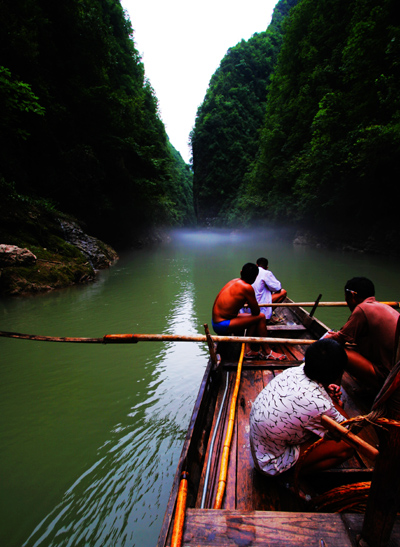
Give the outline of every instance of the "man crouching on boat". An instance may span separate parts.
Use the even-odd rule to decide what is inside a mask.
[[[267,327],[265,315],[260,313],[260,309],[256,299],[254,290],[252,286],[258,274],[258,265],[251,263],[246,263],[241,270],[241,277],[230,281],[223,287],[217,296],[214,303],[212,313],[212,325],[216,334],[224,336],[231,333],[236,334],[242,334],[245,329],[247,330],[247,335],[252,336],[267,337]],[[264,353],[259,354],[260,359],[277,360],[284,360],[286,356],[272,351],[267,343],[261,344]],[[251,314],[239,313],[239,310],[243,307],[246,302],[251,310]],[[248,345],[247,356],[251,350]]]
[[[346,343],[354,344],[354,348],[346,347],[348,362],[346,370],[363,384],[372,388],[375,393],[381,388],[385,380],[395,363],[396,351],[396,332],[399,319],[399,313],[388,305],[375,301],[375,287],[372,281],[364,277],[354,277],[345,284],[345,298],[351,313],[350,317],[344,326],[337,332],[329,331],[323,338],[335,340],[344,346]]]
[[[341,406],[339,396],[341,379],[347,360],[346,352],[340,344],[332,340],[320,340],[311,345],[306,351],[304,364],[286,370],[271,380],[254,401],[250,415],[250,442],[255,468],[268,475],[277,475],[292,468],[310,445],[323,436],[326,431],[321,423],[321,415],[325,415],[340,423],[348,417]],[[301,473],[309,473],[334,467],[352,456],[353,451],[344,441],[324,440],[301,459]]]

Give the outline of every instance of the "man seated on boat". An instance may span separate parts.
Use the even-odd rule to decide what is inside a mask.
[[[259,306],[256,300],[254,290],[252,286],[258,274],[258,265],[251,263],[246,263],[241,270],[241,277],[230,281],[223,287],[217,296],[214,303],[212,313],[212,326],[217,335],[242,334],[244,330],[247,330],[247,335],[252,336],[267,337],[267,326],[265,316],[260,310]],[[284,360],[287,356],[274,352],[267,343],[262,343],[263,352],[258,353],[259,359],[278,360]],[[246,302],[251,310],[251,314],[239,312]],[[251,350],[247,344],[247,346],[248,353]]]
[[[377,302],[375,298],[375,288],[373,282],[364,277],[356,277],[349,280],[345,286],[345,300],[352,313],[346,324],[337,332],[329,331],[324,338],[329,338],[337,341],[343,345],[346,343],[355,344],[354,349],[345,347],[348,357],[348,363],[346,370],[353,376],[367,386],[376,390],[381,388],[385,379],[394,365],[396,350],[395,346],[397,325],[399,318],[399,313],[388,305]]]
[[[287,290],[283,289],[281,283],[268,268],[269,260],[261,256],[257,261],[257,265],[259,268],[259,273],[253,285],[255,292],[256,299],[259,304],[283,302],[287,295]],[[261,307],[260,310],[265,316],[267,321],[271,321],[273,311],[271,307]]]
[[[327,432],[321,424],[321,415],[326,415],[339,423],[345,420],[347,416],[340,403],[340,384],[343,371],[347,361],[347,357],[343,347],[333,340],[320,340],[309,346],[305,354],[305,363],[297,367],[289,368],[271,380],[254,401],[250,415],[250,442],[255,468],[268,475],[275,475],[285,472],[294,466],[310,445]],[[334,467],[352,456],[353,451],[344,441],[324,440],[301,459],[301,470],[304,474]]]

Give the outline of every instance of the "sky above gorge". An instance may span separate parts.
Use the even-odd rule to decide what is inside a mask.
[[[190,160],[189,134],[194,125],[197,109],[203,101],[211,77],[229,48],[234,46],[243,39],[248,40],[254,33],[265,31],[271,21],[273,10],[278,0],[214,0],[121,0],[122,7],[127,11],[134,30],[134,42],[144,64],[146,76],[149,79],[159,103],[159,111],[172,145],[179,151],[186,163]]]

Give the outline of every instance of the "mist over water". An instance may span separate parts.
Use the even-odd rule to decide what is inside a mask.
[[[1,501],[0,546],[150,546],[156,543],[185,434],[207,361],[207,349],[204,344],[188,343],[141,342],[134,345],[57,344],[0,338],[0,465]],[[398,278],[399,260],[382,257],[334,252],[295,246],[280,233],[271,231],[239,232],[220,230],[174,231],[170,242],[159,247],[124,253],[114,268],[102,273],[94,284],[27,298],[7,299],[0,302],[0,330],[56,336],[97,337],[112,333],[204,334],[204,323],[211,324],[211,308],[216,295],[225,283],[238,275],[243,264],[264,256],[269,259],[271,269],[294,301],[314,301],[321,292],[323,301],[344,300],[343,287],[348,278],[361,274],[374,280],[379,300],[399,300]],[[349,314],[347,309],[319,309],[315,315],[332,328],[340,328]]]

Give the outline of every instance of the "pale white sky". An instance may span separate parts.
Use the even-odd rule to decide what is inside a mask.
[[[136,47],[142,58],[146,73],[158,99],[160,114],[171,142],[181,154],[185,162],[189,162],[191,154],[188,143],[189,134],[193,127],[198,106],[202,103],[211,77],[229,48],[234,46],[242,39],[248,40],[254,33],[266,30],[271,20],[273,9],[279,0],[121,0],[122,7],[127,10],[134,30],[134,39]]]

